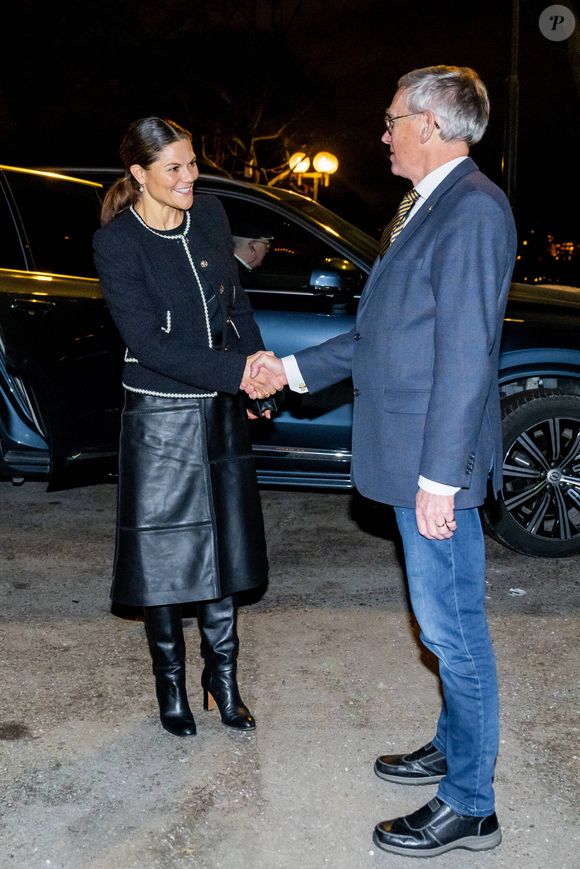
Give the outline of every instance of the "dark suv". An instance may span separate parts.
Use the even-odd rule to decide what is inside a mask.
[[[92,259],[91,238],[97,224],[103,185],[119,172],[76,170],[73,175],[0,166],[0,476],[11,480],[46,479],[51,489],[95,481],[115,471],[121,405],[120,369],[123,350],[100,293]],[[501,501],[484,509],[488,530],[499,540],[528,555],[559,556],[580,552],[580,291],[572,288],[513,284],[505,321],[500,366],[505,441],[504,484]],[[219,196],[232,222],[241,219],[267,226],[275,241],[261,268],[252,273],[248,290],[266,345],[280,355],[315,344],[351,327],[361,291],[377,250],[377,241],[312,200],[282,189],[261,187],[220,177],[200,175],[195,190]],[[261,485],[349,490],[352,407],[352,385],[346,381],[313,396],[286,394],[275,420],[252,423],[254,451]]]

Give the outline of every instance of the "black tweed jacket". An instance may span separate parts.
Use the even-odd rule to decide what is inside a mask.
[[[131,209],[125,210],[94,235],[93,244],[95,261],[103,293],[114,322],[126,345],[123,385],[130,391],[169,397],[206,397],[221,392],[235,394],[239,390],[247,355],[264,348],[246,293],[240,285],[229,225],[222,204],[214,196],[196,195],[190,210],[185,212],[183,224],[175,230],[164,232],[150,230]]]

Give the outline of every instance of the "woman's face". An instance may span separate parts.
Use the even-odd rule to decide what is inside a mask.
[[[183,210],[190,208],[193,201],[193,186],[199,174],[196,162],[196,158],[189,140],[185,139],[174,142],[164,147],[156,161],[146,168],[138,166],[131,167],[132,172],[144,189],[142,196],[152,199],[160,205],[167,206]]]

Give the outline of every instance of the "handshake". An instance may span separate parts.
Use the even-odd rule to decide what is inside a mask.
[[[288,384],[283,364],[280,359],[276,357],[272,351],[260,351],[248,357],[240,386],[241,390],[245,391],[251,400],[268,398],[276,392],[281,390]]]

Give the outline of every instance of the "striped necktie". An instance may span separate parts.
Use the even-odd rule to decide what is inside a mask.
[[[381,237],[379,248],[379,254],[381,258],[401,231],[404,225],[406,217],[416,201],[419,197],[419,193],[413,188],[405,194],[393,218],[385,228]]]

